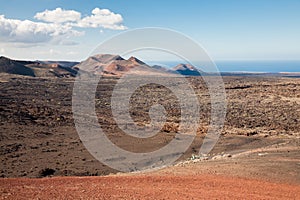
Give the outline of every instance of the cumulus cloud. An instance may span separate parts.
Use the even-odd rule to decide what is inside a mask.
[[[59,23],[70,22],[79,21],[81,18],[81,13],[78,12],[73,10],[64,10],[61,8],[57,8],[54,10],[46,10],[42,12],[38,12],[34,17],[36,19],[41,20],[46,22]]]
[[[75,26],[82,27],[87,27],[96,28],[100,27],[106,29],[120,30],[124,30],[128,28],[122,24],[123,22],[123,18],[120,14],[116,14],[107,9],[104,9],[96,8],[92,10],[92,15],[90,16],[85,17],[78,21],[76,25],[75,23]]]
[[[8,42],[28,44],[35,44],[51,42],[54,44],[67,45],[73,45],[78,44],[68,39],[71,37],[84,35],[84,32],[76,30],[76,28],[97,28],[117,30],[124,30],[128,28],[123,25],[123,20],[122,16],[107,9],[103,9],[97,8],[93,9],[91,15],[82,18],[81,13],[73,10],[65,10],[61,8],[57,8],[54,10],[46,10],[35,14],[34,18],[44,22],[37,22],[28,20],[8,19],[4,15],[0,15],[0,41],[4,42]]]
[[[37,13],[34,17],[36,19],[41,20],[46,22],[57,23],[64,24],[62,23],[67,23],[72,26],[74,27],[87,28],[100,28],[116,30],[124,30],[128,28],[123,25],[123,17],[119,14],[117,14],[113,12],[108,9],[103,9],[97,8],[93,9],[90,16],[88,16],[81,18],[81,13],[78,12],[73,10],[64,10],[60,8],[56,8],[55,10],[46,10],[42,12]]]
[[[2,41],[7,42],[35,43],[49,42],[55,38],[65,36],[63,37],[78,36],[83,34],[78,31],[72,29],[72,27],[68,25],[65,25],[50,23],[34,22],[29,20],[25,20],[7,19],[4,15],[0,15],[0,37]]]

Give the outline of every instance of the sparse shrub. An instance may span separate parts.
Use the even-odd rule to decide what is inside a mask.
[[[42,169],[39,173],[41,178],[42,177],[46,177],[49,176],[54,175],[55,171],[54,169],[48,168],[44,168],[46,169]]]

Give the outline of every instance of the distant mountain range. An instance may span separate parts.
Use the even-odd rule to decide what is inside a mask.
[[[79,63],[77,62],[55,61],[32,61],[14,60],[1,56],[0,59],[0,73],[5,73],[21,75],[25,76],[40,77],[73,77],[76,75],[77,71],[71,68],[75,65]]]
[[[130,71],[134,71],[134,73],[141,74],[150,74],[152,73],[164,75],[169,74],[173,75],[178,73],[187,76],[199,76],[200,72],[193,66],[188,64],[179,64],[171,69],[167,69],[158,65],[150,66],[135,57],[131,57],[127,60],[118,55],[104,54],[99,54],[90,57],[80,63],[76,62],[60,61],[32,61],[14,60],[1,56],[0,59],[0,73],[18,74],[19,75],[37,77],[75,77],[79,70],[91,73],[98,74],[105,76],[114,76],[118,77]]]

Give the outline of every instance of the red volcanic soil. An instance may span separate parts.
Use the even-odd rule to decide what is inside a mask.
[[[171,175],[156,175],[152,176],[144,175],[133,175],[97,177],[61,177],[37,179],[30,179],[26,178],[16,179],[1,179],[0,183],[1,199],[295,199],[300,198],[300,185],[291,185],[279,183],[273,183],[259,180],[212,175],[203,175],[194,176],[188,175],[177,176]]]

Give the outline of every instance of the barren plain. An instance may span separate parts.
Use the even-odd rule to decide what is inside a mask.
[[[201,104],[201,119],[196,136],[191,146],[174,165],[158,170],[149,170],[124,174],[108,167],[98,161],[87,151],[76,132],[72,112],[72,93],[74,78],[41,78],[4,74],[0,74],[0,139],[0,177],[0,199],[20,199],[24,198],[41,199],[72,199],[76,198],[89,199],[97,198],[150,199],[244,198],[259,199],[300,199],[300,79],[283,77],[223,76],[227,98],[227,115],[221,137],[213,150],[205,159],[197,159],[197,155],[209,125],[210,101],[206,86],[201,77],[187,77]],[[147,152],[156,150],[169,143],[177,133],[180,113],[177,100],[168,89],[156,84],[152,84],[139,88],[132,97],[130,113],[135,122],[142,126],[149,123],[149,110],[152,100],[161,103],[167,111],[167,123],[157,135],[148,139],[134,138],[127,135],[120,130],[115,123],[110,110],[110,97],[118,78],[108,77],[100,81],[97,89],[95,105],[99,122],[109,139],[121,148],[134,152]]]

